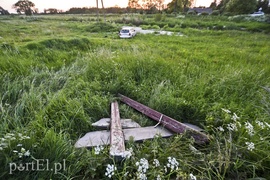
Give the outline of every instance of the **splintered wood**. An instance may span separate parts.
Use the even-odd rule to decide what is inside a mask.
[[[125,152],[125,150],[124,137],[120,120],[120,115],[119,111],[118,104],[117,102],[113,102],[112,104],[111,102],[111,125],[110,132],[111,130],[110,139],[110,155],[114,157],[121,157]]]

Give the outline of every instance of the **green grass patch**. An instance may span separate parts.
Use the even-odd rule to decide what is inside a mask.
[[[0,177],[10,179],[48,179],[106,179],[110,177],[117,179],[138,179],[145,176],[149,179],[189,179],[195,176],[199,179],[266,179],[270,178],[269,155],[269,119],[270,55],[269,50],[270,40],[266,30],[269,24],[261,22],[234,22],[226,17],[212,16],[178,18],[166,16],[167,22],[151,17],[133,15],[133,21],[141,22],[147,27],[158,27],[177,32],[181,32],[183,36],[170,36],[150,34],[137,34],[133,39],[121,39],[117,37],[117,30],[124,24],[115,24],[120,17],[110,15],[111,23],[93,23],[90,15],[74,16],[77,21],[66,15],[40,16],[38,22],[16,17],[0,19],[0,31],[4,32],[0,39],[0,153]],[[157,138],[140,143],[136,143],[131,140],[125,144],[130,156],[122,161],[116,161],[109,156],[109,147],[102,147],[75,149],[73,144],[87,132],[96,130],[91,124],[102,118],[110,117],[110,103],[117,98],[118,93],[126,95],[181,122],[187,122],[200,126],[212,137],[209,145],[199,146],[185,134],[176,135],[167,139]],[[131,118],[143,126],[154,125],[155,123],[126,105],[120,103],[120,114],[122,118]],[[42,171],[30,169],[30,164],[39,162],[45,164]],[[21,170],[16,167],[28,164],[28,169]]]

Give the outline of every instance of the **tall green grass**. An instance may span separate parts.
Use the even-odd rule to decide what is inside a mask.
[[[27,179],[104,179],[108,178],[105,174],[107,165],[112,164],[117,167],[113,179],[137,179],[140,174],[138,163],[144,158],[148,161],[149,167],[145,173],[149,180],[159,177],[163,179],[191,179],[191,174],[200,179],[228,179],[269,178],[269,111],[270,68],[269,63],[269,38],[268,34],[233,30],[226,31],[175,27],[185,36],[163,36],[138,34],[135,38],[126,40],[117,38],[117,32],[109,32],[92,33],[91,29],[94,25],[87,25],[86,22],[67,21],[65,16],[51,18],[47,17],[38,21],[28,21],[16,18],[1,21],[0,31],[5,32],[0,40],[0,99],[0,144],[0,178],[19,179],[23,177]],[[134,143],[131,139],[126,145],[127,149],[133,149],[131,158],[121,161],[116,161],[109,157],[107,147],[97,154],[97,148],[87,149],[74,149],[74,142],[87,132],[97,130],[90,125],[101,118],[110,116],[110,103],[117,98],[118,93],[126,95],[146,105],[180,121],[195,124],[203,128],[211,137],[210,144],[203,146],[196,145],[193,140],[184,134],[176,135],[168,139],[157,138],[140,143]],[[56,163],[65,163],[66,167],[56,174],[52,171],[15,171],[10,175],[10,163],[24,164],[32,162],[36,159],[48,159],[51,167]],[[152,121],[129,107],[120,103],[120,115],[124,118],[131,118],[143,126],[154,125]],[[174,168],[168,166],[168,157],[175,158],[178,163]],[[22,147],[30,152],[30,156],[18,157]],[[154,159],[159,160],[160,166],[153,165]],[[8,28],[16,28],[18,33],[10,32]],[[47,27],[51,28],[40,31],[40,27]],[[254,142],[254,148],[247,146]],[[173,24],[175,19],[170,19]]]

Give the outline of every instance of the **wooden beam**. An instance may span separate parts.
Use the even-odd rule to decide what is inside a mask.
[[[110,155],[114,157],[121,157],[125,152],[124,136],[122,130],[120,119],[120,115],[118,105],[119,104],[115,101],[116,102],[111,103],[111,126],[110,131],[111,129],[110,140]]]
[[[192,137],[194,138],[196,143],[201,144],[210,142],[209,141],[209,137],[205,134],[190,126],[184,124],[168,116],[164,115],[163,114],[144,105],[123,95],[119,94],[120,100],[128,105],[133,108],[149,117],[154,120],[159,122],[160,123],[166,128],[176,133],[183,133],[187,131],[191,133]]]

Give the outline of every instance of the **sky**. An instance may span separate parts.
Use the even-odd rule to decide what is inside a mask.
[[[96,0],[29,0],[34,3],[36,8],[38,8],[39,12],[43,12],[45,8],[46,9],[50,8],[54,8],[66,11],[73,7],[95,7],[96,5]],[[128,0],[103,0],[105,8],[106,7],[113,7],[117,5],[117,6],[122,7],[127,7],[128,3]],[[15,9],[12,9],[12,5],[19,1],[17,0],[0,0],[0,6],[7,10],[11,13],[15,13]],[[212,1],[214,0],[195,0],[196,2],[196,6],[204,6],[209,7]],[[172,1],[170,0],[165,0],[166,4]],[[101,8],[101,0],[99,0],[99,5]]]

